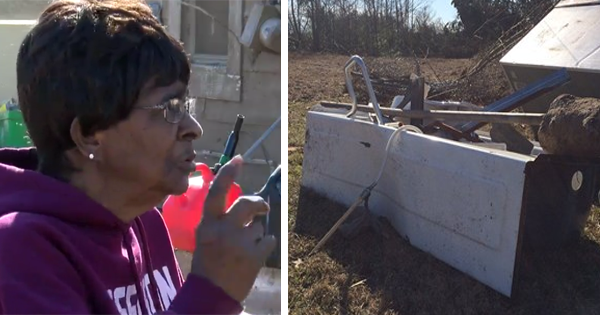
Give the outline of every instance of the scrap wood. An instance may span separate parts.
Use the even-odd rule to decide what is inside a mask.
[[[366,283],[367,279],[362,279],[364,280],[361,280],[351,285],[350,288],[352,288],[362,284]]]
[[[310,256],[324,245],[327,241],[340,226],[361,203],[370,197],[371,191],[374,187],[374,184],[364,190],[361,194],[345,213],[342,216],[332,227],[326,234],[318,243],[309,254]]]

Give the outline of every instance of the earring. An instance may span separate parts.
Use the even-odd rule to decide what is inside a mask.
[[[88,157],[89,157],[90,160],[93,160],[94,158],[94,154],[92,153],[90,153]]]

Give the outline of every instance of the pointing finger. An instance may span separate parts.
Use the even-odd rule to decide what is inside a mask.
[[[241,156],[236,156],[222,167],[217,174],[209,189],[204,205],[204,217],[210,220],[211,219],[217,218],[223,214],[225,205],[226,196],[230,188],[241,169],[243,162]]]

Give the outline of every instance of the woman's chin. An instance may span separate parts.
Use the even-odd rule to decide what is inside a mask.
[[[187,173],[182,170],[177,169],[177,172],[172,172],[163,176],[163,181],[162,186],[169,195],[180,195],[186,192],[190,185],[190,177],[191,173]]]
[[[172,186],[172,195],[180,195],[186,192],[188,192],[187,191],[189,187],[189,179],[187,176],[186,178],[182,180],[175,185]]]

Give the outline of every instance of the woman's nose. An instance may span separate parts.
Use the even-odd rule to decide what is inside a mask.
[[[179,138],[185,140],[189,141],[193,141],[198,139],[203,135],[203,130],[200,124],[195,118],[190,115],[186,115],[179,124]]]

